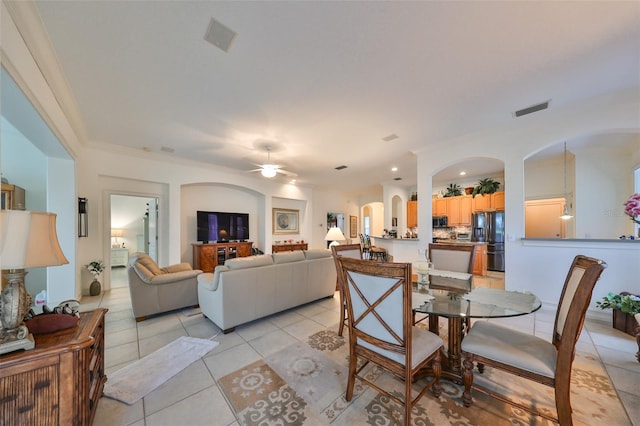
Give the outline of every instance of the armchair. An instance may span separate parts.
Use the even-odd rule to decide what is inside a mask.
[[[191,306],[198,306],[197,277],[202,271],[193,269],[189,263],[183,263],[160,268],[153,259],[144,253],[139,252],[133,254],[130,258],[128,264],[129,287],[134,317],[138,322],[146,319],[147,316]]]

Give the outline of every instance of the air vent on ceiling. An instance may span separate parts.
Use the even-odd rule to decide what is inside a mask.
[[[550,101],[545,101],[545,102],[535,105],[516,111],[513,113],[516,118],[519,117],[536,112],[547,109],[549,105]]]
[[[403,179],[400,177],[395,177],[394,179],[395,181],[399,181]]]
[[[386,142],[390,142],[391,141],[399,138],[399,136],[395,134],[391,134],[387,136],[382,138],[382,140]]]
[[[335,167],[336,170],[342,170],[347,168],[347,166],[346,165],[343,165]]]
[[[175,150],[172,148],[164,146],[162,146],[161,149],[161,151],[169,153],[173,153]]]
[[[207,31],[205,35],[204,39],[225,52],[228,52],[237,36],[237,33],[215,19],[211,18]]]

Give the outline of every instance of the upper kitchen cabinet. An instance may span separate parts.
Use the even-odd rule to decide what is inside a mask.
[[[447,214],[447,200],[444,198],[433,198],[432,201],[432,216],[446,216]]]
[[[408,201],[407,204],[407,227],[410,228],[417,227],[418,225],[418,208],[417,201]]]
[[[492,194],[478,195],[473,198],[473,205],[472,209],[474,213],[478,212],[493,211],[504,211],[505,205],[504,191],[499,191]]]
[[[464,196],[460,196],[444,198],[446,201],[446,209],[448,220],[448,226],[471,226],[472,198],[469,194]]]

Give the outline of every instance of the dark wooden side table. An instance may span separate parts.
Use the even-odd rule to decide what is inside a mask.
[[[304,250],[308,250],[308,243],[290,243],[286,244],[273,244],[272,247],[272,253],[287,251]]]
[[[104,373],[104,319],[107,309],[98,309],[81,314],[77,327],[35,336],[35,349],[8,353],[0,356],[0,423],[10,425],[91,425],[95,416],[97,405],[107,378]]]

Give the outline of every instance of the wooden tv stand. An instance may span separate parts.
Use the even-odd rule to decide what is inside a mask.
[[[205,272],[213,272],[216,266],[223,265],[226,260],[238,257],[246,257],[252,255],[252,242],[222,242],[218,243],[196,243],[192,244],[193,248],[193,259],[194,269],[199,269]]]

